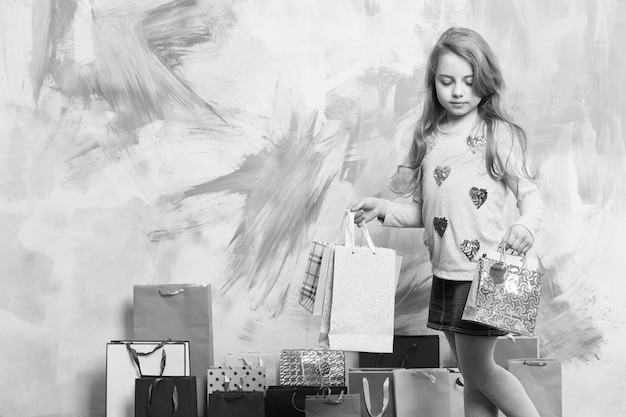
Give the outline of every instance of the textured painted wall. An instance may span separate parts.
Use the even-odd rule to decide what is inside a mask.
[[[104,416],[105,342],[131,336],[132,285],[150,283],[212,283],[214,290],[216,360],[230,351],[255,350],[278,352],[281,348],[315,346],[319,322],[297,306],[297,292],[311,239],[340,240],[342,211],[355,197],[374,194],[391,197],[386,184],[403,154],[417,115],[426,54],[441,32],[451,25],[469,26],[484,34],[500,58],[508,85],[507,100],[514,115],[528,129],[532,159],[543,172],[539,182],[546,199],[546,218],[535,248],[546,269],[547,281],[538,329],[543,355],[563,359],[565,411],[568,416],[611,415],[624,408],[623,381],[626,308],[623,303],[622,241],[626,226],[626,140],[622,128],[626,115],[625,57],[621,43],[626,36],[625,4],[610,0],[464,1],[360,0],[290,1],[201,0],[189,1],[53,0],[49,1],[5,0],[0,3],[0,291],[1,416]],[[424,334],[430,269],[419,231],[371,227],[377,244],[396,248],[405,258],[397,295],[397,331]]]

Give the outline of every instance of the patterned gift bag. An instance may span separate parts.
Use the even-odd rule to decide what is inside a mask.
[[[225,391],[234,390],[249,391],[264,392],[267,387],[266,382],[266,372],[265,367],[235,366],[219,366],[215,367],[210,367],[207,371],[207,395],[217,391]]]
[[[480,258],[463,314],[462,319],[483,324],[519,335],[534,336],[534,332],[540,300],[543,275],[538,268],[538,263],[536,259],[505,254],[502,247],[498,252],[491,251]]]
[[[344,351],[331,350],[325,349],[283,349],[280,354],[280,360],[279,364],[280,372],[280,385],[289,386],[345,386],[345,355]]]
[[[309,257],[300,293],[299,303],[307,310],[315,315],[320,315],[322,312],[323,301],[329,272],[330,263],[330,259],[333,255],[333,250],[332,245],[326,242],[313,241],[309,253]]]

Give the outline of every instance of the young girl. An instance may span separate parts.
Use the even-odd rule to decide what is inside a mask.
[[[465,417],[497,416],[499,408],[507,417],[525,417],[539,415],[517,378],[494,362],[493,355],[497,337],[507,334],[493,328],[462,320],[462,313],[479,257],[486,251],[496,250],[501,243],[509,253],[524,254],[531,248],[540,223],[543,204],[541,196],[525,163],[526,136],[521,128],[506,117],[501,107],[500,95],[504,85],[500,69],[491,48],[478,33],[466,28],[451,28],[444,32],[433,48],[428,60],[425,79],[426,95],[422,114],[414,133],[412,145],[407,164],[400,167],[392,182],[392,191],[412,197],[411,202],[389,201],[371,197],[358,200],[351,205],[357,225],[378,218],[386,226],[424,228],[424,241],[430,253],[433,277],[427,327],[444,332],[464,379]],[[515,195],[520,215],[519,220],[508,227],[505,202],[509,189]],[[410,173],[409,177],[401,175],[403,170]]]

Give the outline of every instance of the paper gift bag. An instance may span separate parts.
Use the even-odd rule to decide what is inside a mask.
[[[440,355],[439,336],[435,335],[418,335],[414,336],[404,335],[395,335],[393,342],[393,353],[375,353],[359,352],[359,367],[364,368],[380,367],[387,368],[399,367],[402,368],[435,368],[440,366]]]
[[[348,392],[351,394],[359,394],[361,397],[361,417],[395,417],[395,407],[393,369],[391,368],[386,369],[382,368],[359,368],[357,369],[349,369],[348,376]]]
[[[305,409],[305,401],[307,395],[316,395],[325,393],[329,388],[332,394],[338,394],[343,391],[346,392],[347,388],[343,386],[324,387],[318,386],[269,386],[266,392],[265,403],[265,409],[266,417],[302,417]]]
[[[349,212],[344,220],[346,245],[335,245],[334,268],[332,291],[332,302],[330,316],[329,345],[331,349],[350,351],[391,353],[393,349],[394,321],[396,283],[396,255],[394,250],[390,249],[375,247],[365,224],[360,227],[366,242],[366,247],[354,246],[354,212]]]
[[[265,417],[265,407],[263,393],[259,392],[231,391],[217,391],[209,394],[208,409],[208,416],[213,417]]]
[[[464,408],[464,381],[459,369],[457,368],[448,368],[450,375],[449,381],[450,383],[450,417],[465,417]]]
[[[279,366],[277,356],[269,353],[263,353],[256,351],[249,351],[244,353],[230,353],[225,356],[224,366],[229,367],[246,366],[254,368],[257,367],[264,367],[266,372],[266,386],[274,385],[278,385],[279,377]]]
[[[345,386],[345,353],[342,351],[323,349],[285,349],[280,352],[280,385],[307,386]]]
[[[163,377],[142,377],[135,380],[135,398],[134,417],[198,417],[197,402],[196,397],[197,393],[195,376],[184,376],[180,377],[168,376]]]
[[[540,356],[538,338],[534,336],[503,336],[498,338],[494,352],[494,359],[496,363],[506,369],[508,365],[507,362],[509,359],[532,358],[539,358]]]
[[[243,366],[239,367],[221,366],[217,367],[210,367],[207,371],[207,395],[217,391],[229,391],[234,390],[249,391],[264,392],[267,387],[266,382],[265,367],[253,367]]]
[[[543,275],[538,269],[538,260],[534,258],[506,255],[502,246],[498,252],[492,251],[485,254],[479,259],[476,272],[472,283],[462,318],[520,335],[533,336],[539,307]]]
[[[148,342],[140,341],[112,341],[106,345],[106,375],[105,404],[107,417],[132,417],[135,409],[135,379],[144,375],[161,376],[190,376],[190,361],[189,342],[183,341]]]
[[[307,395],[305,399],[305,417],[361,417],[361,399],[359,394],[346,394],[342,391],[339,395],[335,395],[328,393],[321,395]]]
[[[134,285],[134,338],[142,340],[164,340],[169,338],[175,340],[186,340],[190,341],[191,365],[191,374],[197,377],[197,395],[199,411],[201,416],[205,415],[206,392],[206,370],[213,365],[213,335],[211,289],[210,285],[187,284],[173,285]]]
[[[519,379],[536,408],[539,414],[543,417],[562,417],[562,366],[560,361],[555,359],[514,359],[508,361],[508,370]]]
[[[397,369],[393,370],[394,385],[395,407],[397,417],[413,417],[418,416],[441,417],[450,417],[451,409],[451,394],[450,373],[447,369],[441,368],[425,368],[423,369]]]
[[[331,263],[330,258],[333,254],[331,244],[325,242],[313,241],[309,251],[309,256],[300,293],[299,303],[307,310],[315,315],[320,315],[322,311],[323,302],[327,280]]]

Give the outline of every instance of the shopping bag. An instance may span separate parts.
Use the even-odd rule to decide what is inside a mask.
[[[300,293],[299,303],[310,312],[315,315],[320,315],[322,312],[323,301],[329,272],[330,258],[333,254],[331,244],[326,242],[317,241],[313,241],[309,251],[309,257],[306,268]]]
[[[250,391],[236,391],[217,391],[209,394],[208,409],[208,416],[213,417],[265,417],[265,407],[263,393]]]
[[[198,392],[197,396],[200,415],[205,415],[206,391],[206,370],[213,365],[213,335],[211,289],[210,285],[190,284],[170,285],[134,285],[134,315],[133,320],[134,338],[142,340],[164,340],[170,338],[174,340],[186,340],[190,341],[191,365],[191,375],[196,376]]]
[[[266,381],[265,367],[255,367],[250,365],[248,366],[224,366],[210,367],[207,371],[207,395],[216,391],[226,391],[235,390],[264,392],[267,386]]]
[[[166,341],[162,342],[142,341],[112,341],[106,345],[106,371],[105,404],[107,417],[132,417],[135,409],[135,379],[145,375],[158,376],[190,376],[190,362],[189,341]]]
[[[506,369],[508,365],[507,362],[509,359],[532,358],[538,358],[540,357],[538,337],[533,336],[502,336],[498,338],[494,352],[494,359],[496,363]]]
[[[305,417],[361,417],[361,399],[359,394],[345,394],[344,391],[337,395],[326,391],[324,394],[312,395],[305,396]]]
[[[305,386],[345,386],[345,355],[344,351],[321,349],[283,349],[280,353],[280,385]]]
[[[329,388],[330,393],[336,395],[342,392],[347,392],[347,388],[344,386],[323,387],[319,386],[284,386],[269,386],[266,392],[265,403],[265,413],[266,417],[302,417],[305,411],[306,404],[305,403],[307,395],[316,395],[326,393]]]
[[[479,260],[462,317],[463,319],[479,323],[520,335],[533,336],[539,307],[543,278],[543,274],[539,271],[537,259],[524,256],[506,255],[502,246],[497,252],[491,251],[483,255]]]
[[[450,417],[465,417],[464,408],[464,381],[459,369],[457,368],[448,368],[450,375],[449,381],[450,385]]]
[[[440,366],[440,356],[439,335],[395,335],[393,342],[393,353],[377,353],[359,352],[359,368],[366,368],[378,367],[388,368],[396,367],[403,368],[435,368]]]
[[[393,368],[356,368],[348,370],[348,392],[351,394],[359,394],[361,398],[361,417],[395,417],[395,408]]]
[[[197,402],[196,397],[197,393],[195,376],[181,376],[145,377],[145,376],[135,380],[135,398],[134,417],[198,417]]]
[[[335,249],[332,291],[332,302],[330,316],[329,345],[331,349],[350,351],[391,353],[393,349],[394,320],[396,282],[396,252],[391,249],[375,247],[364,223],[361,228],[367,247],[355,246],[355,235],[354,213],[348,211],[344,219],[345,245],[336,245]]]
[[[508,370],[519,379],[538,412],[543,417],[562,417],[562,365],[560,361],[556,359],[513,359],[508,361]]]
[[[411,417],[418,416],[441,417],[450,417],[451,409],[451,394],[450,373],[447,369],[441,368],[426,368],[422,369],[397,369],[393,370],[395,403],[396,417]]]
[[[225,355],[224,366],[229,367],[243,366],[256,367],[264,367],[266,372],[266,386],[274,385],[278,385],[279,377],[279,366],[277,356],[269,353],[262,353],[258,351],[250,351],[243,353],[229,353]]]

